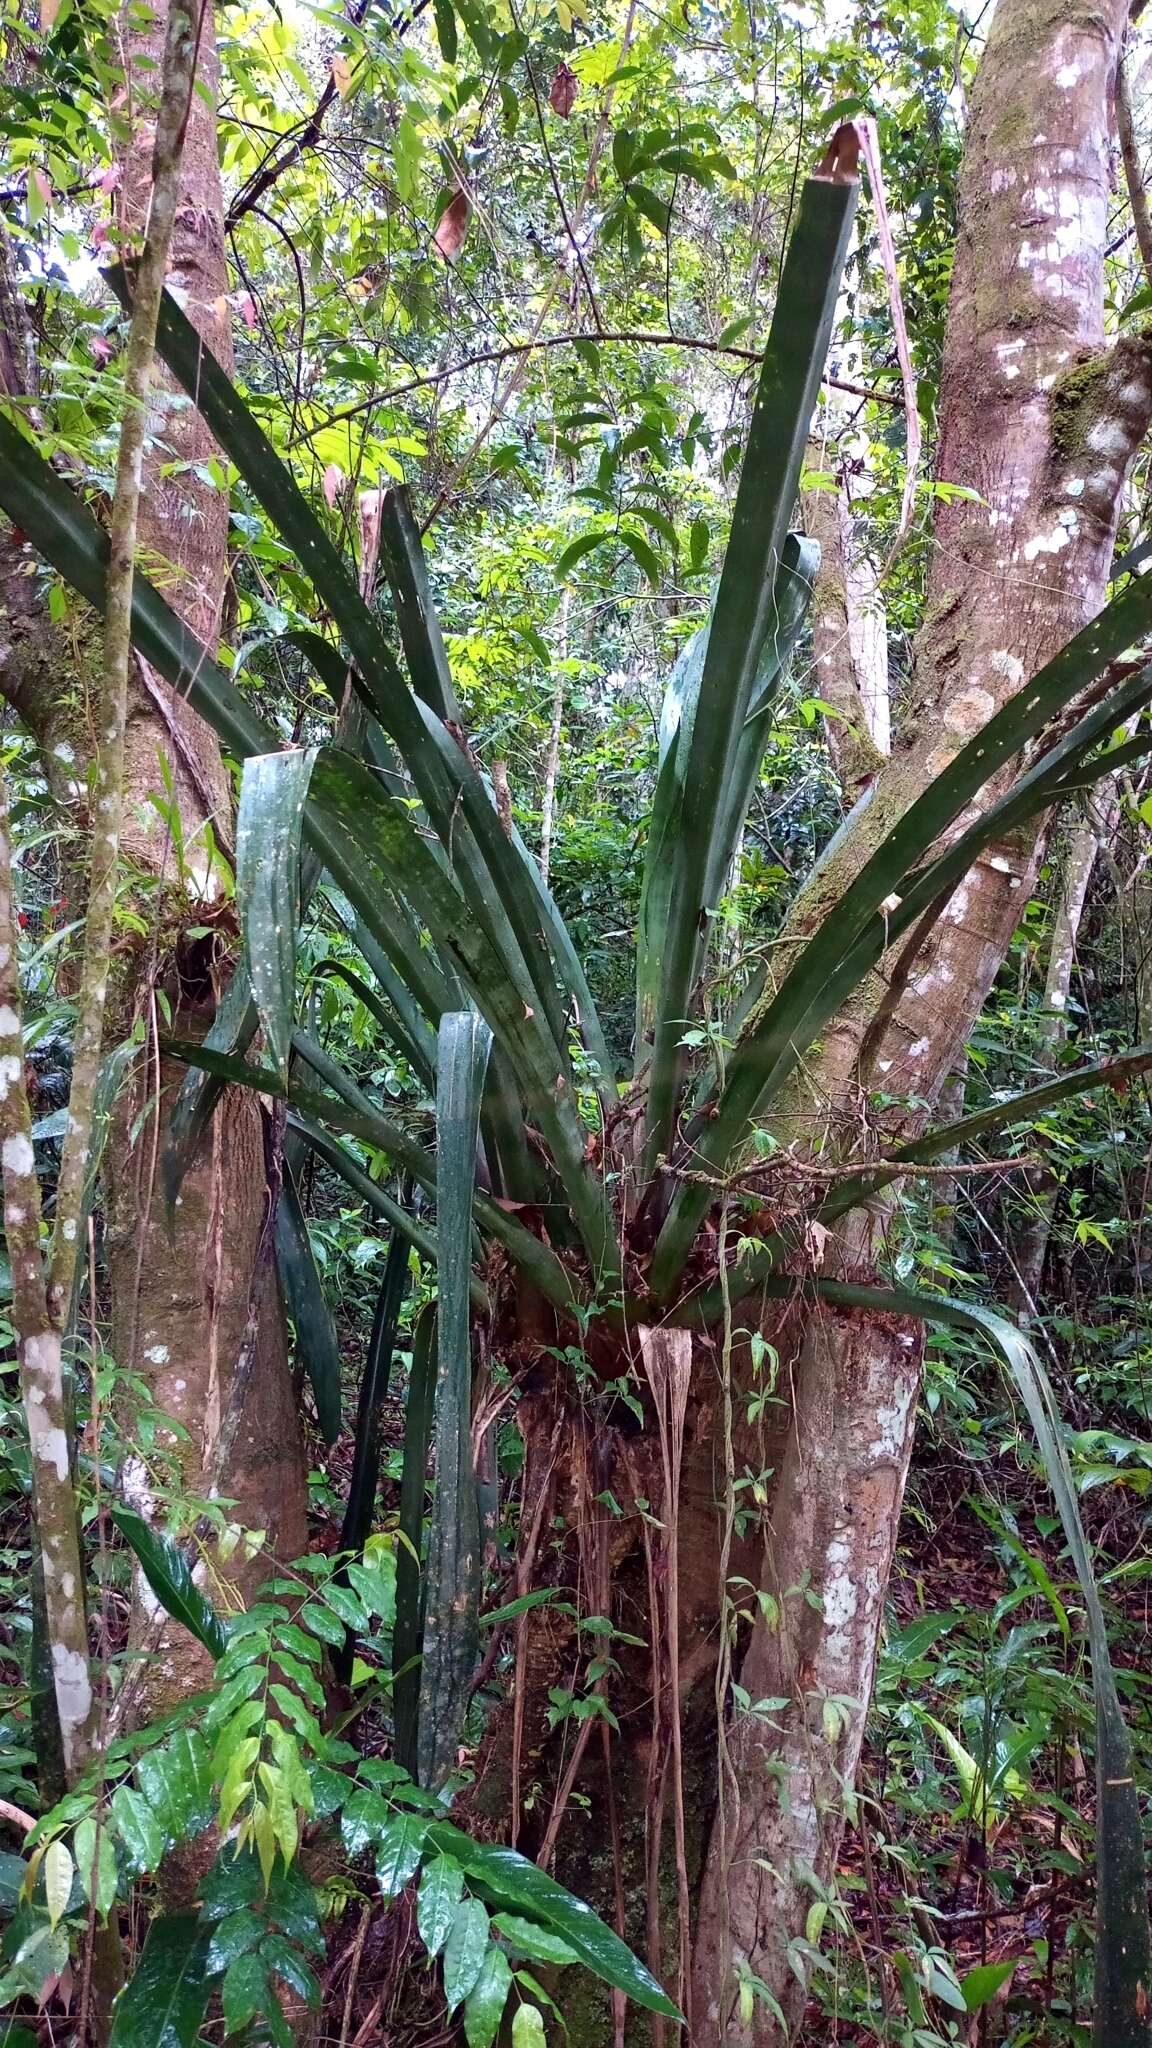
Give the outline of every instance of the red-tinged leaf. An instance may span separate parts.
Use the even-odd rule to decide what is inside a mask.
[[[549,93],[549,103],[555,113],[566,119],[571,116],[578,94],[578,81],[576,75],[565,62],[561,61],[553,76]]]
[[[334,506],[336,496],[344,480],[343,472],[338,464],[330,463],[325,469],[323,481],[323,493],[327,503],[330,508]]]
[[[245,291],[237,295],[235,302],[247,329],[252,330],[257,327],[257,310],[251,294]]]
[[[466,237],[471,211],[471,203],[465,190],[458,189],[438,222],[433,239],[436,250],[447,262],[455,261],[461,251]]]
[[[97,181],[99,190],[108,196],[120,187],[122,176],[122,166],[118,163],[114,163],[105,169],[99,176]]]
[[[331,59],[331,74],[333,83],[341,99],[346,100],[351,89],[352,81],[352,68],[347,56],[338,53]]]

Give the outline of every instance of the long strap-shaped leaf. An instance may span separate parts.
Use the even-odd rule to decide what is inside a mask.
[[[418,1780],[429,1787],[438,1784],[451,1766],[461,1734],[477,1660],[481,1559],[479,1508],[471,1438],[470,1231],[481,1095],[492,1039],[488,1026],[474,1012],[457,1012],[442,1019],[437,1064],[437,1219],[439,1240],[437,1366],[435,1412],[436,1490],[429,1534],[418,1743]]]
[[[284,463],[194,327],[165,294],[157,330],[157,352],[197,406],[213,434],[291,548],[344,637],[353,665],[353,678],[385,733],[395,742],[476,919],[503,957],[506,969],[514,978],[523,963],[504,935],[510,905],[491,871],[490,860],[496,850],[504,864],[518,856],[501,832],[499,850],[489,846],[487,858],[472,836],[483,820],[484,795],[477,773],[437,713],[413,694],[351,574]],[[537,977],[536,995],[546,1017],[556,1020],[546,981]],[[109,279],[122,300],[126,297],[126,276],[118,268]],[[522,875],[518,892],[521,902],[532,900],[532,890]],[[468,829],[460,821],[462,796],[468,813]],[[563,1059],[564,1039],[556,1035],[556,1050]]]
[[[516,833],[511,834],[511,856],[495,841],[487,820],[480,818],[484,852],[528,963],[544,969],[545,991],[549,981],[554,995],[556,978],[576,1003],[577,1015],[570,1020],[558,1017],[561,1039],[568,1021],[580,1029],[586,1048],[602,1074],[606,1098],[611,1082],[611,1064],[596,1009],[582,966],[531,855]],[[404,653],[416,693],[443,721],[459,724],[460,716],[419,535],[405,486],[398,486],[385,493],[381,526],[382,553],[396,609]],[[462,801],[473,804],[477,793],[471,780],[462,790]],[[494,810],[493,795],[485,782],[482,789],[490,809]],[[531,892],[525,896],[525,878],[531,882]],[[616,1103],[605,1099],[605,1112]]]
[[[819,1207],[819,1220],[826,1223],[848,1212],[868,1195],[924,1164],[967,1145],[993,1131],[1015,1123],[1032,1125],[1036,1117],[1060,1101],[1083,1095],[1096,1087],[1125,1091],[1131,1080],[1152,1068],[1152,1045],[1146,1045],[1089,1065],[1081,1066],[929,1132],[897,1148],[882,1166],[867,1168],[839,1183],[831,1196]]]
[[[688,1134],[693,1166],[704,1175],[721,1173],[734,1149],[744,1142],[754,1116],[777,1094],[807,1049],[887,947],[954,888],[983,849],[1047,807],[1076,768],[1080,757],[1152,698],[1152,669],[1132,676],[1087,714],[934,862],[918,871],[914,866],[994,772],[1046,723],[1061,703],[1087,686],[1111,657],[1152,621],[1152,593],[1141,589],[1118,598],[970,742],[888,834],[805,946],[771,1001],[742,1037],[729,1060],[726,1083],[718,1102],[706,1108]],[[651,1283],[656,1298],[664,1298],[675,1282],[711,1196],[706,1178],[682,1185],[673,1200],[652,1260]],[[1100,775],[1111,772],[1111,755],[1102,755],[1094,763]]]
[[[322,750],[314,768],[313,785],[328,815],[343,821],[350,842],[354,833],[361,866],[362,917],[373,930],[373,909],[362,881],[373,869],[407,897],[447,958],[458,968],[471,996],[516,1069],[533,1121],[544,1135],[597,1278],[616,1275],[620,1264],[612,1217],[604,1188],[587,1161],[587,1134],[580,1119],[572,1087],[532,1009],[530,995],[511,981],[449,876],[430,851],[407,810],[389,797],[361,765],[330,750]]]
[[[750,712],[762,653],[774,619],[778,571],[796,495],[805,445],[822,375],[858,193],[855,176],[837,173],[805,180],[795,228],[785,255],[696,702],[677,745],[682,769],[683,807],[663,949],[663,969],[648,1087],[646,1163],[649,1171],[671,1145],[684,1057],[681,1045],[711,909],[710,893],[722,863],[722,841],[731,826],[725,795],[732,781],[744,721]]]
[[[1090,1644],[1097,1730],[1097,1929],[1093,2015],[1093,2048],[1147,2048],[1152,2035],[1149,2007],[1152,1955],[1141,1807],[1134,1777],[1131,1747],[1115,1683],[1105,1622],[1063,1438],[1063,1426],[1048,1379],[1034,1348],[1016,1325],[985,1307],[906,1290],[819,1279],[807,1284],[809,1290],[830,1303],[977,1331],[988,1339],[1012,1378],[1027,1411],[1084,1600]],[[783,1297],[804,1290],[802,1283],[781,1279],[768,1282],[766,1292]]]
[[[374,1312],[359,1394],[354,1455],[339,1549],[359,1556],[371,1531],[380,1464],[380,1424],[382,1407],[387,1395],[400,1318],[409,1283],[409,1242],[400,1232],[392,1232]]]
[[[277,1069],[287,1076],[296,1001],[296,951],[300,910],[300,864],[302,823],[315,750],[295,749],[285,752],[251,757],[244,763],[237,823],[236,890],[243,931],[246,971],[269,1053]]]
[[[286,1159],[275,1219],[275,1240],[277,1264],[286,1311],[295,1329],[298,1356],[312,1388],[318,1424],[326,1443],[334,1444],[341,1431],[341,1353],[332,1316],[321,1282],[297,1185],[290,1165]]]
[[[420,1664],[423,1630],[424,1584],[424,1528],[428,1459],[435,1399],[437,1351],[436,1304],[427,1304],[416,1322],[406,1405],[404,1445],[399,1510],[395,1624],[393,1633],[394,1719],[397,1761],[414,1777],[417,1770],[417,1738],[421,1684]]]
[[[0,503],[67,580],[98,609],[102,607],[108,544],[98,524],[9,418],[0,414]],[[616,1275],[618,1259],[606,1196],[585,1164],[583,1131],[564,1075],[549,1068],[538,1020],[518,1014],[514,997],[507,1013],[518,1076],[524,1082],[524,1046],[527,1034],[529,1093],[533,1116],[547,1137],[599,1280]],[[174,688],[178,688],[240,758],[273,750],[275,738],[250,711],[231,680],[141,575],[134,583],[133,629],[136,646]],[[307,836],[337,884],[414,992],[429,1018],[443,1014],[434,987],[422,992],[420,976],[435,973],[434,960],[414,941],[408,950],[397,936],[377,871],[366,865],[346,824],[315,799],[315,778],[304,821]],[[225,1053],[243,1041],[248,1004],[238,994],[235,1007],[244,1014],[230,1021],[229,1045],[205,1045],[203,1058],[188,1061],[225,1079],[249,1077],[227,1072]],[[508,998],[507,978],[496,972],[491,987]],[[208,1055],[219,1055],[223,1064],[212,1066]]]
[[[687,756],[710,632],[707,625],[689,641],[677,661],[665,692],[661,723],[661,758],[648,828],[638,927],[636,982],[636,1069],[641,1070],[649,1060],[659,1010],[667,929],[676,872],[676,855],[686,799]],[[720,801],[723,820],[714,833],[705,893],[709,904],[717,899],[736,848],[767,739],[775,694],[806,614],[818,560],[816,545],[789,533],[776,582],[774,615],[758,670],[751,708],[743,724],[733,770]]]
[[[319,962],[315,970],[317,976],[338,978],[369,1013],[380,1030],[429,1089],[434,1087],[435,1065],[435,1037],[409,998],[401,1005],[396,997],[407,998],[407,991],[400,988],[390,970],[387,1002],[351,967],[336,958]]]

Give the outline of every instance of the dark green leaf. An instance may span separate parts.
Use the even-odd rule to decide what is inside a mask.
[[[295,957],[300,908],[300,857],[302,822],[316,750],[294,749],[251,757],[244,764],[237,828],[236,894],[242,922],[248,979],[273,1065],[286,1080],[295,1012]]]
[[[120,1784],[112,1795],[111,1804],[112,1821],[123,1847],[130,1868],[136,1875],[150,1874],[157,1869],[168,1846],[169,1839],[159,1817],[141,1794],[126,1784]]]
[[[452,1857],[441,1854],[427,1863],[422,1874],[417,1900],[417,1925],[419,1934],[430,1956],[438,1956],[453,1922],[463,1892],[464,1872]]]
[[[501,2021],[512,1982],[512,1971],[502,1950],[492,1943],[486,1951],[477,1980],[466,1998],[464,2010],[464,2033],[469,2048],[491,2048]]]
[[[166,1612],[185,1627],[217,1658],[223,1654],[227,1641],[223,1625],[211,1603],[195,1584],[189,1564],[176,1544],[150,1526],[137,1512],[118,1502],[113,1502],[109,1509],[112,1520],[131,1548],[154,1595]]]
[[[436,1412],[436,1489],[429,1536],[418,1742],[418,1782],[434,1788],[454,1762],[478,1657],[481,1538],[471,1435],[472,1389],[469,1286],[471,1266],[470,1224],[481,1096],[491,1044],[491,1031],[474,1012],[453,1012],[441,1020],[437,1064],[437,1214],[439,1235]]]
[[[414,1814],[400,1814],[393,1817],[378,1837],[376,1843],[376,1869],[383,1896],[387,1899],[397,1897],[419,1866],[427,1830],[427,1821]]]
[[[259,2014],[263,2013],[269,2000],[269,1987],[265,1965],[257,1954],[247,1953],[236,1958],[226,1972],[221,1989],[221,2002],[227,2036],[239,2032]]]
[[[478,1980],[489,1942],[489,1921],[487,1912],[481,1901],[469,1898],[462,1901],[456,1909],[445,1943],[443,1955],[444,1988],[450,2015],[467,1996]]]
[[[397,1555],[396,1614],[393,1636],[394,1704],[397,1758],[410,1773],[416,1770],[423,1630],[423,1583],[424,1523],[428,1460],[436,1391],[436,1305],[426,1304],[414,1329],[412,1359],[407,1398],[399,1516],[400,1539]]]
[[[428,1830],[428,1844],[459,1862],[468,1876],[477,1879],[500,1905],[535,1919],[561,1936],[584,1964],[609,1985],[623,1991],[644,2008],[678,2019],[678,2010],[645,1967],[587,1905],[516,1851],[474,1841],[449,1823],[433,1822]]]
[[[295,1330],[297,1354],[306,1371],[315,1403],[317,1420],[326,1444],[336,1442],[341,1430],[341,1354],[333,1318],[323,1290],[295,1177],[290,1164],[286,1160],[275,1222],[276,1255],[285,1308]]]
[[[261,1916],[248,1908],[242,1908],[229,1914],[214,1927],[208,1955],[208,1970],[214,1974],[224,1971],[239,1957],[248,1953],[258,1945],[264,1931],[264,1923]]]
[[[134,1972],[116,2002],[108,2048],[193,2048],[207,2005],[209,1985],[207,1962],[210,1934],[196,1912],[163,1915],[152,1922]]]

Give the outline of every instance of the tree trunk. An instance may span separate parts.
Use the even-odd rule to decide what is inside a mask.
[[[120,1370],[145,1388],[149,1404],[180,1426],[172,1453],[191,1491],[202,1489],[241,1356],[251,1350],[250,1372],[235,1444],[218,1484],[242,1526],[267,1531],[269,1546],[283,1556],[298,1555],[306,1544],[306,1467],[274,1267],[263,1251],[267,1185],[262,1111],[249,1091],[229,1091],[200,1147],[170,1218],[158,1175],[169,1110],[181,1073],[159,1059],[157,990],[162,991],[178,1036],[202,1036],[230,970],[231,930],[205,824],[224,849],[232,838],[232,788],[215,737],[182,699],[138,660],[132,676],[126,737],[125,859],[140,875],[151,936],[118,954],[109,1043],[144,1018],[145,1052],[118,1103],[106,1152],[106,1249],[111,1285],[111,1348]],[[197,474],[216,452],[202,419],[157,376],[139,544],[146,560],[159,558],[168,601],[211,649],[216,643],[227,574],[228,498]],[[6,656],[0,688],[39,742],[52,793],[82,811],[89,708],[88,676],[77,674],[72,639],[50,625],[23,570],[25,550],[8,542],[0,562]],[[225,364],[232,362],[215,110],[219,76],[211,8],[204,18],[171,257],[171,277],[187,294],[187,312]],[[206,1683],[208,1657],[185,1631],[157,1616],[147,1589],[138,1583],[132,1633],[153,1654],[133,1689],[137,1713],[165,1705]],[[129,246],[138,240],[148,208],[151,140],[145,97],[154,92],[166,26],[163,6],[131,34],[129,70],[136,101],[122,179],[122,231]],[[130,1460],[124,1481],[145,1511],[165,1514],[142,1463]],[[249,1566],[232,1567],[240,1596],[267,1573],[258,1555]],[[186,937],[189,924],[214,931],[209,939]],[[26,358],[17,340],[4,359],[18,364]],[[60,670],[75,676],[74,690],[59,689]]]
[[[214,735],[178,695],[139,662],[127,733],[128,806],[138,823],[127,854],[161,883],[176,929],[170,950],[133,963],[138,979],[125,1001],[146,1015],[149,1056],[120,1103],[108,1153],[107,1253],[112,1284],[114,1354],[120,1367],[143,1381],[153,1405],[188,1432],[174,1449],[185,1480],[194,1492],[208,1471],[247,1340],[254,1348],[237,1439],[218,1484],[242,1526],[267,1532],[269,1549],[288,1558],[306,1547],[306,1476],[299,1416],[288,1364],[285,1324],[265,1231],[267,1191],[263,1113],[248,1090],[227,1092],[169,1216],[157,1169],[179,1073],[157,1057],[155,987],[165,988],[176,1036],[201,1036],[211,1021],[219,984],[229,974],[228,940],[184,939],[179,924],[214,924],[221,890],[205,825],[225,849],[232,841],[232,787]],[[203,479],[216,448],[198,412],[178,397],[172,380],[158,380],[140,538],[143,552],[163,558],[167,600],[210,650],[216,647],[227,577],[228,495]],[[225,368],[233,363],[216,124],[219,71],[211,6],[202,28],[198,75],[185,144],[183,192],[172,245],[171,278],[186,295],[185,310]],[[205,1683],[207,1656],[183,1629],[152,1629],[159,1659],[143,1686],[149,1712]],[[148,207],[149,128],[137,113],[122,170],[122,232],[131,241]],[[135,93],[146,93],[165,25],[163,6],[133,38],[129,67]],[[178,810],[181,850],[166,816],[161,760],[168,764]],[[155,1612],[145,1587],[138,1583],[134,1632],[141,1638]],[[236,1573],[240,1595],[267,1574],[260,1555]],[[140,1112],[158,1094],[160,1114]]]
[[[1102,11],[1079,0],[1000,0],[972,99],[941,391],[939,475],[980,495],[938,507],[925,617],[917,642],[911,711],[892,758],[797,910],[800,925],[840,891],[890,823],[992,713],[1100,607],[1109,573],[1121,486],[1152,409],[1149,344],[1129,339],[1104,352],[1102,268],[1110,177],[1108,138],[1116,60],[1127,9],[1114,0]],[[819,1887],[831,1881],[860,1748],[912,1434],[921,1338],[882,1317],[839,1319],[814,1317],[795,1364],[792,1424],[770,1511],[766,1590],[805,1587],[812,1596],[755,1623],[741,1681],[747,1693],[788,1699],[773,1730],[754,1714],[738,1715],[728,1732],[721,1826],[714,1829],[700,1909],[695,1970],[696,2039],[702,2044],[764,2044],[785,2038],[769,2002],[740,1989],[740,1978],[758,1977],[794,2027],[803,2003],[805,1921]],[[829,1033],[807,1082],[811,1141],[849,1109],[858,1127],[869,1082],[894,1097],[932,1101],[957,1061],[1012,935],[1033,874],[1034,834],[984,856],[887,993],[879,975]],[[828,1271],[867,1268],[876,1219],[848,1218],[828,1248]]]

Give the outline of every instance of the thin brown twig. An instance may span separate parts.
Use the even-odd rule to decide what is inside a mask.
[[[539,350],[575,346],[580,343],[673,347],[730,357],[757,367],[763,358],[760,351],[672,331],[607,329],[593,333],[573,330],[553,335],[533,334],[524,340],[478,351],[442,369],[413,377],[404,383],[335,412],[316,425],[303,429],[290,446],[308,443],[323,432],[419,390],[440,385],[472,369],[498,363]],[[845,380],[829,377],[822,380],[827,387],[898,409],[903,404],[899,394]]]

